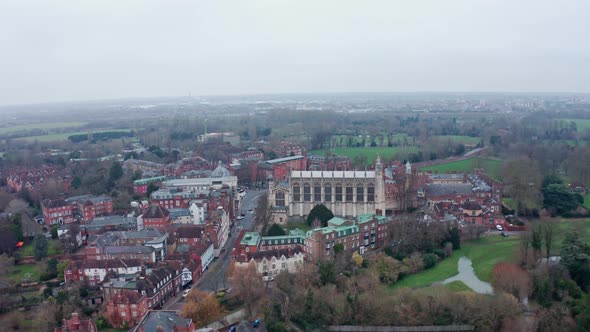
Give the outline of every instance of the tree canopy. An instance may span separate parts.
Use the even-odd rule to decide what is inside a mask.
[[[267,234],[269,235],[267,236],[280,236],[285,235],[285,232],[282,227],[277,224],[273,224],[269,229]]]
[[[329,210],[326,206],[322,204],[318,204],[310,211],[307,217],[307,224],[311,226],[316,219],[320,221],[321,221],[322,227],[323,227],[327,226],[327,222],[334,217],[334,215],[331,210]]]

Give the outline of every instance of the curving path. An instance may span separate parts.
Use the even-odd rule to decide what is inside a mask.
[[[475,274],[472,265],[472,261],[464,256],[459,259],[458,264],[458,274],[443,281],[436,284],[447,284],[456,281],[461,281],[470,288],[477,293],[484,294],[494,294],[491,284],[480,280]]]

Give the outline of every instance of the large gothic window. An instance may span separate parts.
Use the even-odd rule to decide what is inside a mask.
[[[324,194],[324,201],[327,202],[331,202],[332,200],[332,188],[331,184],[326,184],[324,189],[325,193]]]
[[[346,201],[348,202],[352,202],[353,200],[353,186],[350,184],[349,183],[346,187]]]
[[[370,202],[374,202],[375,200],[375,191],[374,186],[373,184],[369,184],[367,188],[367,201]]]
[[[364,188],[362,184],[358,184],[357,187],[357,202],[364,202]]]
[[[307,202],[311,201],[311,188],[309,183],[305,183],[304,186],[303,199],[306,203]]]
[[[319,184],[314,184],[313,191],[314,202],[321,202],[321,185]]]
[[[300,202],[301,198],[300,184],[296,183],[293,186],[293,201],[298,202]]]
[[[342,185],[340,184],[336,184],[335,191],[335,200],[338,202],[342,202]]]
[[[275,202],[276,206],[285,206],[285,196],[284,192],[280,191],[275,194]]]

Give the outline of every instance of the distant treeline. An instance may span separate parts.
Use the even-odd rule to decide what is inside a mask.
[[[68,137],[69,140],[75,143],[82,142],[91,139],[94,141],[103,141],[111,139],[117,139],[125,137],[133,137],[135,133],[132,131],[107,131],[103,132],[99,132],[95,133],[83,134],[73,135]]]

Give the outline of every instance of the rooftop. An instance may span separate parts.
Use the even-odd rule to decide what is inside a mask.
[[[297,156],[292,156],[274,159],[265,161],[265,162],[269,164],[273,164],[285,162],[295,160],[303,159],[305,157],[301,155],[295,155]]]
[[[448,184],[444,183],[440,184],[438,183],[426,184],[426,195],[448,195],[452,194],[463,195],[470,195],[472,192],[472,185],[467,183]]]
[[[258,246],[261,240],[261,235],[257,232],[246,232],[240,243],[240,245],[249,246]]]
[[[135,330],[136,331],[141,330],[146,331],[158,331],[159,326],[162,331],[175,331],[179,329],[176,327],[185,327],[188,332],[188,327],[192,324],[192,320],[188,318],[183,318],[178,315],[176,311],[168,311],[161,310],[157,311],[149,311],[144,317],[138,325]]]
[[[291,171],[291,178],[375,178],[375,171]]]
[[[333,218],[327,221],[328,225],[335,226],[342,226],[345,222],[346,224],[346,220],[342,218],[337,217],[333,217]]]

